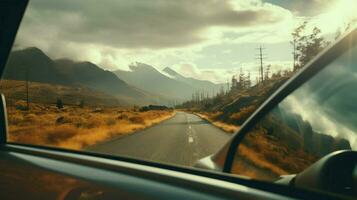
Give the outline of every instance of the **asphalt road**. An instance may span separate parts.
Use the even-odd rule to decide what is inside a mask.
[[[127,136],[119,138],[103,143],[91,148],[90,151],[93,151],[107,154],[131,157],[159,162],[182,165],[191,166],[199,159],[214,153],[218,150],[228,141],[232,134],[228,134],[195,115],[182,112],[178,112],[174,117],[159,124]]]

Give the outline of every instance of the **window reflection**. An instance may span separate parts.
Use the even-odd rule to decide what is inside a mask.
[[[233,167],[233,173],[244,175],[254,178],[264,180],[275,180],[282,175],[295,174],[302,171],[320,158],[334,151],[345,149],[357,150],[357,123],[355,123],[357,112],[357,94],[355,89],[357,85],[357,59],[352,55],[356,55],[356,47],[343,55],[328,66],[309,81],[290,95],[260,121],[250,132],[239,147],[236,156]]]

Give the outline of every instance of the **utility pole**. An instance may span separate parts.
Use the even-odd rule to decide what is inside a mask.
[[[29,97],[29,82],[28,84],[29,78],[29,72],[27,67],[25,70],[25,82],[26,96],[27,110],[31,109],[30,108]]]
[[[294,39],[292,43],[293,45],[293,71],[296,71],[296,39]]]
[[[264,81],[264,70],[263,63],[263,59],[265,59],[263,52],[263,50],[266,48],[263,48],[260,44],[260,47],[256,49],[260,50],[259,51],[259,55],[258,53],[257,57],[258,55],[257,59],[258,59],[260,63],[259,72],[259,81],[262,82]]]

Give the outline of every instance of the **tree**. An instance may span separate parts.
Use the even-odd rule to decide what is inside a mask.
[[[240,70],[240,71],[238,79],[238,85],[239,89],[243,89],[245,87],[244,82],[245,84],[245,75],[241,67]]]
[[[295,30],[292,34],[293,36],[293,41],[291,42],[294,46],[293,55],[294,53],[294,71],[298,70],[304,66],[320,52],[325,48],[328,44],[322,36],[320,36],[321,32],[320,28],[314,27],[311,34],[306,35],[302,35],[306,28],[307,22],[305,22],[297,28]]]
[[[235,75],[232,76],[231,85],[231,90],[235,90],[233,89],[237,88],[238,83]]]
[[[250,88],[251,86],[250,72],[248,72],[248,74],[246,78],[245,79],[245,86],[246,88]]]
[[[357,24],[357,17],[354,18],[350,20],[351,21],[346,22],[337,29],[335,36],[335,40],[337,40],[340,36],[349,31]]]
[[[301,38],[301,33],[305,30],[307,23],[307,21],[304,21],[301,25],[296,28],[292,34],[291,32],[292,37],[292,41],[290,41],[290,43],[293,47],[293,70],[296,71],[298,67],[297,66],[298,55],[297,50],[297,45]]]
[[[264,81],[271,79],[270,78],[270,74],[269,76],[270,72],[270,69],[271,65],[267,65],[266,70],[265,68]]]

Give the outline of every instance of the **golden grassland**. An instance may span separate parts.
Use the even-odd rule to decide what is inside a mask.
[[[24,102],[17,102],[12,106],[8,106],[9,140],[14,142],[39,145],[54,146],[78,150],[110,139],[114,137],[123,136],[149,127],[174,116],[175,111],[154,111],[140,112],[133,109],[117,108],[118,107],[97,108],[73,106],[66,106],[62,109],[58,109],[55,105],[41,104],[32,104],[29,111],[24,110],[19,108],[23,107]]]
[[[84,101],[86,105],[109,106],[114,106],[123,105],[123,103],[113,96],[107,94],[99,91],[90,89],[86,87],[78,86],[69,86],[53,84],[36,82],[28,82],[29,90],[29,97],[32,102],[37,102],[45,104],[50,104],[56,102],[57,98],[61,97],[62,101],[69,105],[78,105],[79,101],[82,100]],[[17,80],[6,80],[0,79],[0,90],[6,97],[7,103],[13,104],[17,101],[26,99],[26,82]]]

